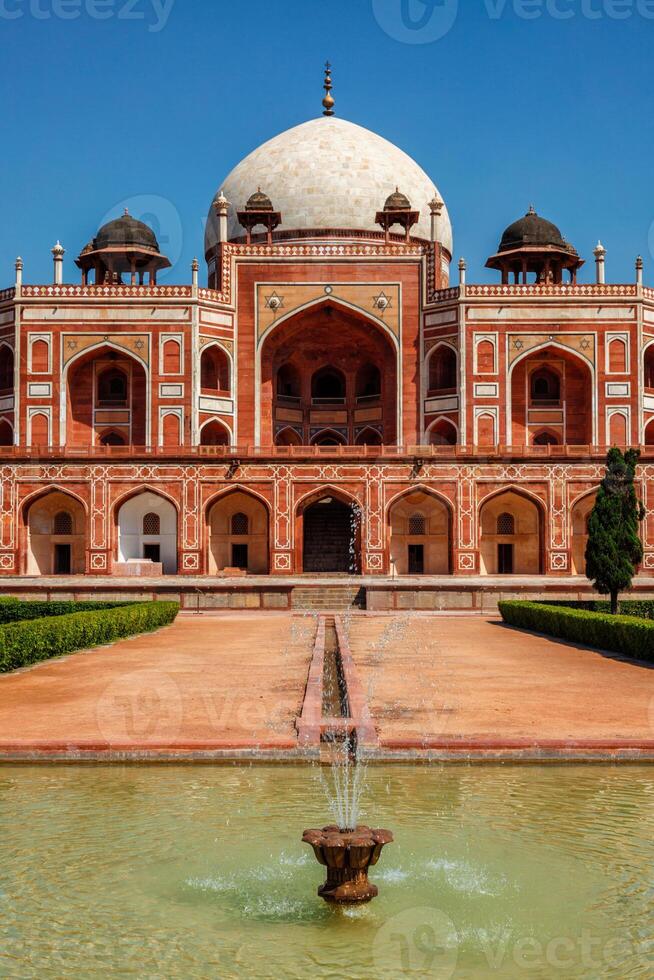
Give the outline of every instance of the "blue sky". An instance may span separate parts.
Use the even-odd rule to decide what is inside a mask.
[[[66,247],[65,281],[79,281],[73,260],[104,218],[117,214],[126,201],[137,216],[152,214],[164,248],[177,263],[165,281],[189,281],[192,256],[202,257],[203,225],[211,198],[228,171],[256,145],[280,131],[319,114],[323,61],[333,61],[337,114],[381,133],[415,157],[434,179],[447,202],[454,223],[456,257],[467,257],[470,281],[495,281],[496,274],[482,268],[504,228],[534,204],[539,212],[555,222],[588,260],[581,277],[594,279],[592,249],[600,236],[607,249],[607,279],[633,282],[635,255],[644,255],[646,282],[654,283],[654,193],[652,187],[654,95],[650,69],[654,37],[654,0],[243,0],[0,0],[2,115],[0,258],[0,286],[12,284],[14,257],[23,255],[27,282],[50,282],[52,271],[50,249],[58,237]]]

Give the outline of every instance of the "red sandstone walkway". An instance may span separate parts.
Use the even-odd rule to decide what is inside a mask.
[[[401,616],[391,618],[373,617],[351,618],[350,645],[383,745],[462,739],[495,743],[581,740],[654,742],[654,669],[507,627],[499,622],[480,618],[440,618]]]
[[[0,675],[0,753],[6,752],[11,743],[59,743],[87,747],[141,746],[145,748],[204,745],[244,748],[294,749],[296,744],[295,719],[301,707],[314,633],[313,624],[303,618],[274,614],[261,615],[233,614],[225,616],[181,616],[173,625],[157,633],[122,641],[112,646],[81,653],[14,674]]]
[[[0,677],[0,758],[24,757],[44,751],[73,758],[82,753],[172,756],[212,753],[218,758],[253,754],[291,756],[297,752],[296,716],[300,715],[315,632],[315,619],[286,613],[235,613],[182,617],[163,631]],[[508,752],[520,758],[526,747],[536,758],[544,745],[553,758],[572,746],[609,756],[618,748],[641,747],[654,760],[654,670],[544,638],[515,631],[480,617],[353,614],[349,619],[350,647],[380,740],[382,755],[402,751],[465,752],[476,758]]]

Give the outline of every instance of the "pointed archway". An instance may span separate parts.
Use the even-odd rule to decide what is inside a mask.
[[[357,501],[341,491],[327,487],[304,497],[297,507],[296,538],[300,552],[297,566],[306,574],[361,574],[361,534],[362,512]]]

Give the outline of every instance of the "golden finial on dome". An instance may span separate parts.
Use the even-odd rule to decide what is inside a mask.
[[[326,116],[333,116],[335,101],[331,93],[332,86],[331,69],[331,64],[327,60],[325,67],[325,78],[324,82],[325,96],[322,102],[324,108],[323,115]]]

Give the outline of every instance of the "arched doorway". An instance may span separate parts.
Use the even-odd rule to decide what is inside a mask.
[[[318,574],[360,574],[361,532],[361,513],[356,503],[327,491],[318,497],[311,498],[301,507],[302,565],[303,572]]]
[[[511,489],[491,497],[481,505],[479,518],[481,531],[480,552],[482,575],[515,574],[532,575],[541,574],[543,570],[542,509],[530,498]]]
[[[27,538],[26,557],[26,574],[31,575],[55,575],[84,574],[86,570],[86,514],[81,502],[63,491],[51,490],[27,503],[23,518]]]
[[[171,502],[153,491],[144,490],[130,497],[118,508],[116,518],[118,533],[118,562],[126,562],[147,560],[162,564],[164,574],[175,574],[177,570],[177,510]]]
[[[398,575],[446,575],[451,573],[450,524],[451,512],[445,503],[438,497],[424,490],[416,490],[403,496],[390,505],[388,521],[390,526],[390,551],[391,563]]]
[[[208,573],[213,576],[227,568],[236,568],[252,574],[267,574],[269,569],[268,528],[268,510],[264,503],[252,494],[241,490],[234,490],[218,498],[214,503],[210,503],[207,513],[208,541]]]
[[[586,573],[586,565],[585,554],[588,538],[588,520],[595,504],[596,494],[594,491],[585,495],[574,504],[571,515],[571,537],[572,573],[583,577]]]

